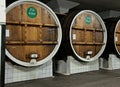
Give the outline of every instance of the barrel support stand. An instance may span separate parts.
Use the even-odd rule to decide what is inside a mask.
[[[102,69],[109,70],[120,69],[120,58],[119,58],[114,54],[109,54],[109,56],[108,60],[104,58],[100,58],[100,68]]]
[[[49,77],[53,78],[54,77],[53,74],[53,69],[52,71],[53,64],[52,60],[49,60],[49,61],[39,66],[35,67],[25,67],[14,64],[13,64],[10,62],[6,61],[5,66],[6,64],[5,72],[6,70],[5,77],[5,84],[17,82],[25,81],[37,79],[44,78],[48,78]]]
[[[67,56],[67,61],[66,62],[63,60],[59,60],[57,66],[58,64],[57,68],[56,73],[59,73],[64,75],[68,75],[72,74],[85,72],[99,70],[99,61],[97,60],[87,63],[85,62],[81,62],[74,59],[73,56]]]

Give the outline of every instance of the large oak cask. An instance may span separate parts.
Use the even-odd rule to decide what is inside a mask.
[[[88,62],[93,61],[99,58],[103,52],[106,46],[107,38],[107,32],[106,27],[103,21],[100,16],[96,13],[90,10],[84,10],[82,11],[74,11],[70,13],[66,16],[64,21],[62,21],[63,37],[62,45],[60,51],[61,54],[64,55],[68,56],[70,55],[74,56],[77,60]],[[64,58],[64,56],[61,57]]]
[[[21,65],[24,66],[35,66],[43,64],[53,58],[54,54],[55,55],[59,48],[61,43],[62,36],[62,32],[60,23],[55,13],[46,5],[39,1],[33,0],[20,0],[15,2],[14,2],[7,7],[6,12],[6,19],[7,23],[6,28],[6,54],[8,57],[9,58],[16,63]]]
[[[104,59],[105,58],[108,58],[109,56],[109,54],[114,54],[119,57],[120,57],[120,18],[118,17],[114,18],[109,18],[104,20],[105,22],[108,34],[108,38],[106,48],[103,54]]]

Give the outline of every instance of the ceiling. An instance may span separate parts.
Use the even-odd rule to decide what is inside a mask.
[[[68,1],[72,1],[80,3],[81,4],[74,9],[86,9],[93,10],[99,12],[106,10],[115,10],[120,11],[120,0],[70,0]]]
[[[79,3],[79,5],[72,8],[71,10],[80,9],[95,10],[93,11],[99,12],[109,10],[115,10],[120,11],[120,0],[63,0],[66,1],[70,1],[74,2]],[[6,4],[8,5],[13,2],[18,0],[6,0]],[[52,0],[38,0],[45,3],[48,3]],[[58,1],[60,0],[55,0]],[[64,2],[63,3],[64,5]]]
[[[71,1],[79,3],[80,5],[77,6],[72,9],[82,9],[93,10],[97,12],[99,12],[109,10],[115,10],[120,11],[120,0],[64,0],[67,1]],[[48,3],[52,0],[38,0],[44,2],[44,3]]]

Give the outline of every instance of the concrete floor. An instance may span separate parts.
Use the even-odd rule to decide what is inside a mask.
[[[120,70],[114,70],[110,71],[104,70],[98,70],[100,71],[95,71],[83,73],[70,75],[68,76],[60,75],[56,74],[54,78],[50,78],[40,79],[28,81],[16,83],[8,84],[5,85],[5,87],[120,87]]]

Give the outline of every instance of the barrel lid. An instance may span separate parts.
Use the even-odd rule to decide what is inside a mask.
[[[116,44],[119,44],[119,35],[116,34],[119,34],[120,29],[119,31],[120,27],[120,18],[117,22],[116,27],[115,25],[114,38],[114,42],[115,48],[119,56],[120,56],[120,52],[119,45]],[[116,22],[115,21],[115,23],[116,23]]]
[[[106,46],[107,38],[107,34],[106,27],[102,19],[98,14],[93,11],[89,10],[85,10],[78,12],[74,17],[71,23],[69,34],[70,36],[69,35],[70,40],[70,44],[73,51],[73,52],[78,60],[84,61],[87,62],[95,61],[96,60],[100,57],[104,50]],[[91,13],[92,14],[97,18],[101,25],[103,30],[103,43],[104,43],[101,48],[100,50],[95,56],[88,58],[81,57],[75,50],[73,46],[72,39],[73,38],[77,38],[73,36],[75,35],[72,36],[71,31],[72,33],[72,29],[75,19],[80,15],[84,13]],[[89,16],[86,20],[87,24],[90,24],[92,22],[90,17]],[[92,51],[89,51],[89,53],[92,53]],[[71,37],[72,37],[72,38],[71,39]],[[89,57],[89,56],[88,55],[88,57]]]
[[[58,34],[57,41],[58,42],[53,50],[48,56],[43,59],[39,61],[38,61],[35,63],[25,62],[17,59],[6,49],[5,48],[6,54],[11,60],[20,65],[29,67],[34,66],[42,65],[43,64],[51,60],[57,52],[60,46],[62,37],[62,32],[61,25],[56,15],[53,11],[53,10],[43,3],[39,1],[35,0],[18,0],[20,1],[16,1],[8,6],[6,9],[6,13],[7,13],[12,9],[17,6],[21,5],[22,4],[27,4],[31,3],[32,4],[36,4],[41,7],[47,10],[51,15],[54,19],[58,27],[57,26],[58,32],[57,30]],[[37,13],[33,7],[32,9],[32,15],[30,14],[31,15],[27,15],[32,18],[36,17]],[[30,9],[30,7],[28,10],[28,12],[30,12],[31,14]],[[34,60],[31,62],[35,62]]]

